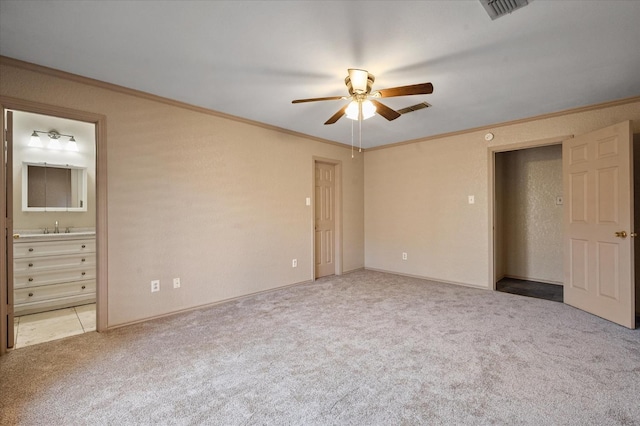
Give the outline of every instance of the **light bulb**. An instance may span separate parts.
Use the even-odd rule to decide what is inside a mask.
[[[79,151],[77,143],[74,138],[72,135],[66,145],[66,150],[78,152],[76,151]]]
[[[366,100],[362,102],[362,109],[363,119],[367,119],[375,115],[376,109],[375,105],[369,100]]]
[[[361,101],[362,111],[362,119],[365,120],[375,115],[376,109],[375,105],[369,100]],[[354,120],[359,120],[359,105],[358,101],[352,101],[348,106],[345,112],[348,118]]]
[[[36,131],[33,131],[32,135],[31,136],[30,141],[28,145],[30,147],[43,147],[42,141]]]
[[[348,106],[346,110],[345,111],[347,118],[354,120],[358,120],[359,110],[357,101],[352,101]]]
[[[367,71],[359,69],[348,69],[349,77],[351,81],[351,85],[354,91],[357,92],[365,93],[367,89],[368,73]]]
[[[50,138],[50,140],[47,146],[47,147],[51,149],[58,150],[62,149],[62,146],[58,138]]]

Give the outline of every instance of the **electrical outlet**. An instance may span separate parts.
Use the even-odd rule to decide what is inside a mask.
[[[173,281],[173,289],[180,288],[181,284],[180,278],[174,278]]]
[[[408,256],[406,252],[403,252],[402,255],[402,260],[407,260],[408,258]]]
[[[160,280],[152,280],[151,283],[151,292],[156,292],[160,291]]]
[[[292,267],[295,268],[297,267],[297,259],[293,259],[292,262]]]

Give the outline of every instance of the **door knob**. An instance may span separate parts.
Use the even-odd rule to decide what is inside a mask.
[[[626,231],[617,231],[616,233],[615,231],[615,236],[621,238],[626,238],[627,236],[627,235]]]
[[[635,232],[631,232],[630,235],[632,237],[637,237],[638,234]]]

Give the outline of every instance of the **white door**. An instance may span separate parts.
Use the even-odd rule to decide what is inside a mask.
[[[335,273],[335,165],[316,161],[315,166],[315,277],[319,278],[324,276],[331,275]]]
[[[563,172],[565,204],[564,215],[564,299],[565,303],[630,328],[635,328],[633,244],[631,240],[633,235],[632,158],[632,132],[631,123],[627,121],[574,138],[563,142]]]

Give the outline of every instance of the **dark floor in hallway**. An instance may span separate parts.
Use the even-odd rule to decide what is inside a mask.
[[[509,278],[504,278],[496,284],[496,290],[503,292],[559,302],[563,302],[563,286],[559,285]]]

